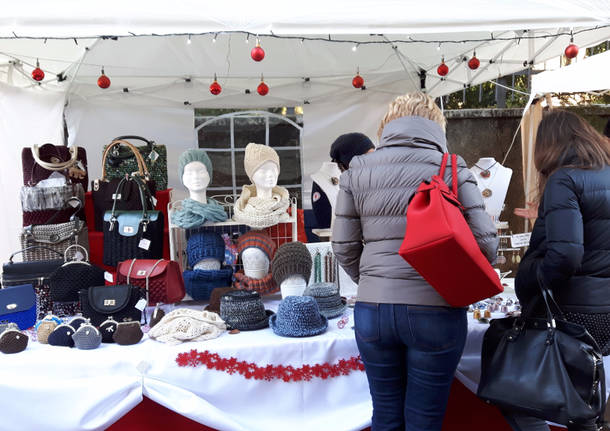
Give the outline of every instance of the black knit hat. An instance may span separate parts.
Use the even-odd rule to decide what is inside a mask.
[[[361,133],[348,133],[339,136],[331,145],[330,154],[332,161],[342,165],[344,169],[348,168],[352,158],[366,153],[375,147],[371,140],[365,135]]]
[[[220,308],[220,316],[231,329],[237,329],[241,331],[257,330],[269,327],[269,317],[275,314],[270,310],[265,310],[263,302],[258,292],[242,290],[238,290],[229,292],[221,297]]]
[[[302,276],[307,283],[310,279],[312,267],[312,258],[310,253],[306,246],[302,243],[298,242],[288,242],[279,247],[272,262],[272,270],[273,276],[278,286],[287,278],[297,275]]]

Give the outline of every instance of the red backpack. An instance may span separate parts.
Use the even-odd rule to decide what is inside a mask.
[[[457,156],[452,153],[452,191],[443,180],[449,154],[444,153],[439,175],[432,176],[431,180],[422,182],[407,208],[407,225],[404,239],[398,253],[404,259],[453,307],[462,307],[503,292],[499,277],[481,251],[462,213],[463,208],[458,200],[457,181]]]

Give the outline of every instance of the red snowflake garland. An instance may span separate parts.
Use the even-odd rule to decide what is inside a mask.
[[[309,365],[305,364],[298,368],[288,365],[268,365],[260,367],[254,363],[239,360],[233,357],[227,358],[220,357],[217,353],[212,353],[208,351],[199,352],[194,349],[188,352],[179,353],[175,360],[179,367],[193,367],[204,366],[211,370],[222,371],[232,375],[239,374],[247,379],[264,380],[268,381],[279,380],[286,382],[310,381],[314,377],[325,379],[336,377],[343,375],[348,375],[353,371],[364,371],[364,365],[359,356],[354,356],[348,359],[341,359],[335,364],[328,363]]]

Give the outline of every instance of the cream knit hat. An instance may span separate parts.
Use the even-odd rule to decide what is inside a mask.
[[[260,166],[266,162],[270,161],[276,164],[279,172],[280,166],[280,161],[277,152],[272,148],[268,146],[254,143],[249,143],[245,148],[244,166],[246,173],[251,180],[254,173]]]

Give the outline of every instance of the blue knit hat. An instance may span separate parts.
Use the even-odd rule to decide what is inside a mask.
[[[209,300],[212,292],[216,288],[229,287],[232,283],[233,268],[229,266],[225,266],[218,270],[188,270],[184,271],[183,276],[185,285],[185,289],[188,295],[194,300]]]
[[[304,337],[317,335],[325,332],[328,326],[328,321],[326,317],[321,314],[316,300],[310,296],[288,296],[280,302],[277,313],[269,318],[269,323],[274,333],[281,336],[292,337]]]
[[[225,243],[221,235],[213,231],[204,231],[193,234],[189,238],[187,244],[187,251],[188,263],[190,267],[193,267],[200,261],[207,258],[213,258],[219,260],[222,264],[225,259]]]
[[[185,166],[190,163],[198,161],[204,164],[208,172],[210,179],[210,183],[212,183],[213,175],[213,170],[211,161],[205,150],[197,148],[199,149],[191,149],[187,150],[180,155],[178,162],[178,169],[180,181],[182,182]]]

